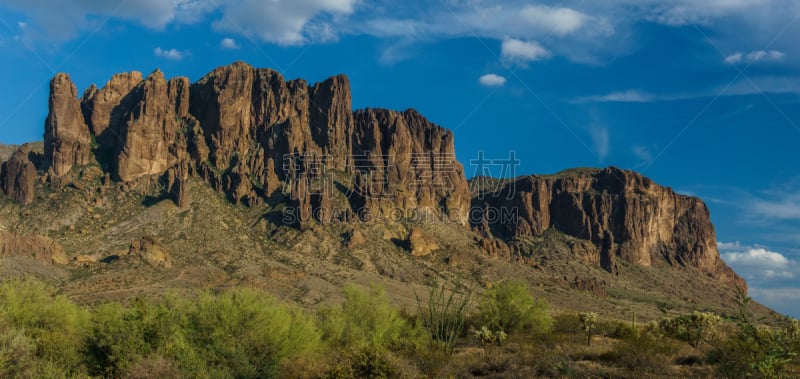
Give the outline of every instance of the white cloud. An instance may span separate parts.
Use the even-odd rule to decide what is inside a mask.
[[[530,5],[521,9],[519,14],[521,19],[532,26],[544,27],[554,34],[563,36],[574,32],[582,27],[586,21],[591,18],[587,15],[569,8],[559,7],[552,7],[537,5]]]
[[[760,246],[743,246],[738,241],[733,243],[717,242],[718,249],[723,252],[721,255],[724,261],[731,265],[734,269],[741,272],[746,278],[766,280],[773,279],[791,279],[795,277],[796,262],[792,261],[782,254],[777,252],[771,251],[764,247]]]
[[[772,268],[783,268],[789,264],[789,260],[781,254],[779,253],[768,251],[763,248],[749,248],[742,252],[733,252],[724,254],[725,260],[732,264],[736,264],[748,266],[754,266]]]
[[[270,1],[254,0],[239,0],[225,3],[222,7],[223,15],[221,19],[213,23],[214,28],[250,37],[256,37],[263,41],[286,46],[291,45],[300,45],[312,42],[324,42],[335,38],[336,34],[331,23],[324,21],[324,17],[343,16],[353,13],[357,0],[274,0]],[[311,23],[311,19],[320,18],[315,23]]]
[[[743,55],[741,52],[737,52],[728,56],[724,59],[725,63],[730,64],[736,64],[741,62],[743,57]]]
[[[552,56],[552,53],[534,41],[527,41],[511,38],[507,38],[502,42],[501,49],[501,57],[505,62],[522,66],[524,66],[531,62],[546,59]]]
[[[154,56],[161,57],[172,60],[181,60],[188,54],[185,52],[183,52],[174,48],[164,50],[160,47],[156,47],[154,50]]]
[[[779,60],[781,59],[786,55],[782,52],[774,50],[768,51],[761,50],[759,51],[753,51],[747,55],[747,60],[755,62],[765,60]]]
[[[240,47],[238,44],[234,39],[230,38],[225,38],[220,42],[220,46],[225,49],[231,49],[236,50],[234,49],[239,49]]]
[[[494,74],[487,74],[480,77],[479,80],[480,84],[486,86],[490,87],[499,86],[503,86],[508,81],[505,77]]]
[[[763,61],[777,61],[782,59],[785,57],[785,53],[777,50],[758,50],[745,54],[741,52],[737,52],[726,57],[723,61],[727,64],[736,64],[744,61],[752,63]]]

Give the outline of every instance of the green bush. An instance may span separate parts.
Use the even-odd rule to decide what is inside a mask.
[[[721,376],[732,378],[787,378],[800,376],[800,362],[798,362],[798,350],[791,344],[789,335],[784,331],[776,331],[766,327],[758,327],[748,322],[740,322],[736,331],[718,347],[710,352],[708,358],[709,362],[716,364]]]
[[[781,378],[800,377],[800,362],[797,337],[798,324],[789,319],[786,329],[780,330],[774,330],[770,328],[754,324],[749,306],[751,299],[743,290],[739,290],[739,314],[735,317],[736,328],[722,343],[709,353],[708,358],[709,362],[717,365],[718,372],[724,377],[733,378]]]
[[[313,318],[297,308],[282,304],[266,293],[248,289],[237,289],[220,295],[203,294],[200,298],[195,309],[189,315],[189,338],[207,367],[210,377],[229,376],[240,378],[259,378],[276,376],[282,360],[298,355],[312,352],[319,347],[320,336],[316,328]]]
[[[338,306],[326,308],[320,311],[320,324],[324,341],[332,348],[346,349],[357,351],[367,348],[395,348],[404,343],[413,344],[418,344],[422,335],[421,330],[402,317],[397,309],[391,305],[382,288],[373,286],[367,294],[353,286],[349,286],[344,289],[345,301]]]
[[[7,347],[18,352],[25,346],[28,350],[28,358],[48,362],[57,367],[66,375],[81,371],[81,347],[88,328],[88,313],[62,295],[57,295],[54,289],[41,282],[30,280],[8,280],[0,284],[0,317],[0,327],[6,328]]]
[[[486,326],[495,331],[503,331],[512,334],[524,331],[536,334],[547,334],[551,329],[554,321],[547,313],[549,306],[545,301],[534,299],[527,285],[520,282],[503,282],[485,291],[479,302],[479,311],[478,318],[480,325]]]

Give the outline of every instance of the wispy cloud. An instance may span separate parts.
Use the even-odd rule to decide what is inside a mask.
[[[771,50],[767,51],[763,50],[758,50],[746,54],[739,52],[726,56],[724,62],[728,64],[735,64],[743,62],[753,63],[763,61],[777,61],[782,59],[785,57],[785,53],[775,50]]]
[[[178,61],[183,59],[188,53],[183,51],[178,50],[174,48],[168,49],[163,49],[160,47],[156,47],[153,52],[155,56]]]
[[[639,145],[632,147],[631,151],[637,161],[635,168],[639,168],[648,166],[652,164],[654,160],[654,152],[650,147]]]
[[[610,145],[609,130],[607,126],[603,125],[596,124],[592,124],[589,129],[590,136],[596,153],[600,160],[604,160],[607,158],[610,151]]]
[[[752,216],[759,218],[778,220],[800,220],[800,192],[793,192],[771,191],[763,194],[763,197],[755,197],[746,203],[746,211]]]
[[[607,94],[581,97],[574,99],[571,103],[645,103],[675,101],[721,96],[743,96],[769,94],[800,94],[800,77],[782,77],[765,76],[739,79],[735,83],[728,85],[713,87],[706,90],[688,93],[669,93],[659,94],[635,89],[611,92]]]
[[[505,77],[494,74],[487,74],[479,77],[479,83],[484,86],[491,87],[503,86],[508,81]]]
[[[580,98],[574,101],[578,103],[593,102],[609,102],[632,103],[645,103],[659,100],[659,96],[647,92],[636,90],[624,90],[626,91],[613,92],[603,95],[592,96]]]

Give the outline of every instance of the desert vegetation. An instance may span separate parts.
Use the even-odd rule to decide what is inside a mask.
[[[757,325],[747,313],[749,299],[742,294],[739,316],[726,318],[703,312],[665,317],[640,326],[630,322],[607,320],[595,313],[556,312],[534,297],[525,284],[517,282],[499,283],[479,294],[436,285],[418,296],[418,304],[413,310],[394,307],[382,288],[344,287],[344,303],[311,312],[282,302],[262,291],[244,288],[190,295],[169,294],[158,299],[143,299],[82,306],[57,293],[56,289],[35,280],[6,280],[0,286],[0,378],[176,378],[187,377],[210,378],[348,378],[575,377],[676,377],[787,378],[800,376],[800,322],[788,319],[780,328]]]

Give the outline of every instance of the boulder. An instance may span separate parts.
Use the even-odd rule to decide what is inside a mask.
[[[410,232],[407,240],[411,255],[419,257],[426,256],[439,249],[440,248],[435,239],[427,234],[419,228],[413,228]]]

